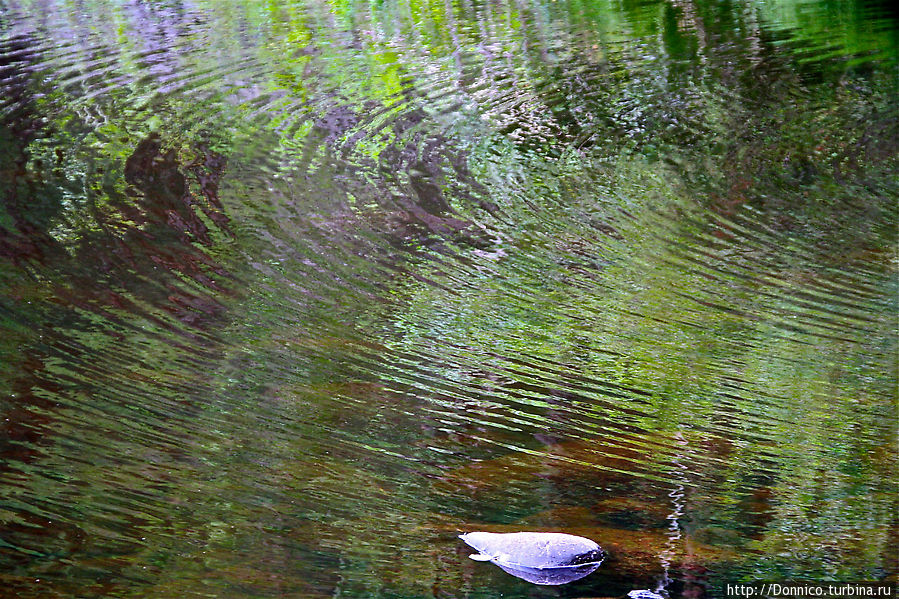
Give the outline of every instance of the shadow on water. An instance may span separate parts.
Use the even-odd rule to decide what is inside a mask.
[[[761,580],[896,580],[896,428],[897,61],[895,17],[883,3],[808,2],[298,3],[191,2],[50,4],[0,2],[0,541],[0,597],[620,597],[635,589],[666,590],[671,597],[719,597],[727,583]],[[596,540],[608,556],[594,573],[565,586],[538,587],[470,559],[457,534],[471,532],[562,531]]]

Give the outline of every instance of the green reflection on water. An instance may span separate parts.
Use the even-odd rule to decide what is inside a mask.
[[[896,31],[888,17],[857,3],[281,3],[161,3],[148,13],[115,2],[55,5],[42,26],[31,16],[45,12],[27,2],[9,17],[6,49],[22,36],[41,52],[1,63],[10,71],[2,143],[2,378],[7,444],[2,455],[3,580],[18,596],[611,596],[654,585],[670,566],[673,593],[719,595],[723,581],[790,578],[847,580],[895,577],[896,443]],[[569,588],[537,590],[464,557],[454,533],[471,530],[563,529],[594,538],[611,552],[605,568]]]

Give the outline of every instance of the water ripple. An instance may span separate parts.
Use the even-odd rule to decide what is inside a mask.
[[[0,17],[0,387],[0,560],[4,586],[17,596],[464,596],[518,593],[509,581],[483,579],[451,546],[458,530],[565,529],[599,540],[613,558],[575,593],[608,597],[668,580],[672,595],[715,596],[719,578],[874,579],[887,572],[895,467],[895,43],[881,11],[848,4],[831,16],[816,2],[770,5],[521,3],[388,4],[92,1],[6,3]]]

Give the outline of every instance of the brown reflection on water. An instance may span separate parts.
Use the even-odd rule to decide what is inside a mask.
[[[706,572],[717,570],[738,556],[737,548],[719,539],[700,540],[707,535],[701,530],[692,530],[688,523],[677,520],[675,511],[688,512],[696,481],[690,480],[680,507],[671,499],[676,488],[670,483],[633,477],[646,464],[655,464],[659,468],[657,449],[664,446],[664,439],[633,438],[631,443],[620,439],[610,445],[608,438],[557,442],[537,452],[515,453],[461,467],[444,475],[436,488],[449,485],[475,502],[503,501],[511,487],[524,483],[532,495],[546,494],[546,509],[505,524],[497,524],[489,521],[467,522],[458,526],[462,531],[483,530],[491,532],[538,531],[562,531],[594,539],[608,554],[600,570],[591,575],[598,585],[621,589],[652,588],[667,576],[675,581],[670,591],[700,596],[708,583]]]
[[[57,164],[48,164],[30,153],[29,145],[55,135],[33,111],[27,86],[6,88],[17,108],[0,125],[5,152],[0,158],[0,200],[12,226],[0,226],[0,267],[27,275],[16,277],[4,301],[7,314],[16,309],[10,334],[23,339],[11,361],[3,365],[11,395],[3,400],[3,420],[0,426],[0,476],[4,489],[2,544],[0,550],[2,597],[33,598],[117,595],[160,574],[161,569],[146,559],[146,539],[152,531],[175,533],[165,500],[171,477],[151,463],[183,464],[189,457],[171,442],[143,455],[149,462],[130,483],[122,480],[127,458],[97,447],[98,438],[122,449],[137,432],[128,428],[91,431],[91,419],[77,418],[88,427],[72,429],[73,405],[105,388],[160,388],[166,374],[141,375],[140,341],[146,337],[196,352],[212,350],[210,333],[228,317],[220,298],[232,294],[233,278],[203,247],[216,244],[213,229],[228,236],[228,218],[216,193],[227,164],[222,155],[197,142],[192,148],[166,148],[158,135],[143,139],[122,165],[128,186],[122,191],[110,186],[88,211],[90,223],[70,223],[69,232],[63,238],[51,229],[66,217],[61,193],[63,146],[56,148]],[[90,467],[91,459],[107,461],[94,486],[71,472]],[[108,516],[80,516],[96,509],[85,502],[107,503]],[[178,437],[178,431],[162,427],[160,435]],[[17,66],[0,65],[13,80]],[[131,509],[131,503],[143,503],[143,510]],[[73,449],[72,443],[85,443],[83,450]],[[16,327],[32,327],[25,336]]]

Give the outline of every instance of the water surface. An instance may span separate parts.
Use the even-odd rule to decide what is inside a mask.
[[[0,596],[24,598],[151,597],[616,597],[635,589],[664,589],[673,597],[722,597],[725,584],[761,580],[896,580],[897,568],[897,225],[899,117],[897,23],[885,4],[856,1],[444,1],[0,1]],[[459,532],[562,531],[595,539],[609,555],[598,572],[567,586],[543,589],[468,559]]]

